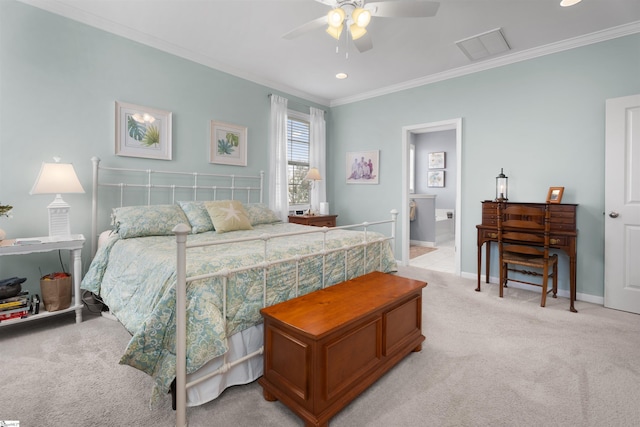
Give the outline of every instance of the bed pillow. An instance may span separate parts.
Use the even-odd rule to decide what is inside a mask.
[[[195,234],[214,230],[214,227],[205,205],[206,202],[202,201],[188,201],[184,202],[178,202],[180,206],[186,215],[192,228],[192,233]]]
[[[267,224],[279,222],[283,221],[279,218],[278,218],[276,214],[264,204],[260,203],[255,203],[251,204],[245,205],[245,209],[250,222],[252,226],[263,224]]]
[[[113,217],[114,229],[124,239],[129,238],[151,236],[173,235],[173,228],[180,223],[189,224],[189,221],[182,209],[177,205],[150,205],[148,206],[132,206],[115,208]]]
[[[215,201],[205,202],[205,205],[215,229],[217,233],[221,233],[239,230],[249,230],[253,228],[241,202],[233,200],[227,200],[223,201]]]

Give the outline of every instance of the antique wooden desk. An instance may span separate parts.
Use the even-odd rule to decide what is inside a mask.
[[[413,351],[420,351],[424,337],[421,332],[422,320],[422,291],[426,283],[386,273],[374,272],[263,309],[265,342],[264,347],[264,376],[258,380],[262,386],[265,399],[272,401],[278,399],[304,420],[306,426],[328,427],[329,419],[407,355]]]
[[[576,220],[577,204],[550,204],[551,222],[551,233],[550,237],[551,247],[562,250],[568,255],[570,263],[570,311],[577,312],[574,306],[576,295],[576,269],[577,247],[577,235]],[[491,242],[497,242],[497,202],[485,200],[482,204],[482,224],[477,225],[477,286],[476,291],[481,291],[481,285],[482,246],[486,242],[486,252],[485,281],[489,284],[490,268],[490,250]],[[544,203],[521,203],[505,202],[509,204],[513,204],[533,206],[544,206]]]

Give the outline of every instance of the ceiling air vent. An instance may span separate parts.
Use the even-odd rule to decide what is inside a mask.
[[[502,32],[500,27],[456,42],[455,43],[470,60],[474,61],[498,54],[510,50],[510,48]]]

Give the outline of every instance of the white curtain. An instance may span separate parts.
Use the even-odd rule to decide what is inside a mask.
[[[283,221],[287,222],[289,208],[288,204],[287,157],[287,99],[276,95],[271,94],[271,100],[269,142],[269,206]]]
[[[316,167],[319,171],[322,180],[316,182],[311,192],[311,201],[313,205],[311,208],[314,212],[319,212],[320,202],[326,202],[326,125],[324,117],[324,110],[310,107],[310,154],[309,161],[310,167]]]

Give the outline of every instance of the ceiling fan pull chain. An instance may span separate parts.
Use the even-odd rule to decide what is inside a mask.
[[[349,58],[349,38],[350,32],[348,31],[346,32],[345,41],[345,59],[348,60]]]

